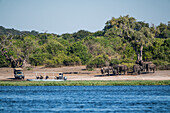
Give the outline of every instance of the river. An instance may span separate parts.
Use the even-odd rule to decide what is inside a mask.
[[[0,113],[4,113],[27,112],[35,113],[40,112],[48,113],[55,112],[65,112],[78,113],[83,112],[87,113],[92,112],[100,113],[100,112],[104,113],[121,112],[134,112],[138,113],[149,112],[170,112],[170,86],[0,86]]]

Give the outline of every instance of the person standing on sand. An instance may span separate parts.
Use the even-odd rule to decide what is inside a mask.
[[[45,79],[48,79],[50,77],[48,76],[47,75]]]
[[[40,79],[43,79],[43,77],[44,76],[40,75]]]
[[[39,79],[41,77],[37,76],[36,75],[36,79]]]

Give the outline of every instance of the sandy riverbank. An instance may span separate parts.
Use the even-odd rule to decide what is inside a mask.
[[[158,71],[157,71],[154,73],[150,73],[138,75],[126,75],[108,76],[101,76],[100,69],[95,69],[94,71],[90,71],[86,70],[85,66],[76,66],[72,67],[67,67],[53,68],[35,67],[30,70],[24,70],[25,78],[26,79],[35,79],[35,72],[63,72],[68,73],[63,75],[66,76],[67,76],[68,80],[73,80],[71,81],[80,80],[170,80],[170,70]],[[0,68],[0,80],[14,80],[13,69],[11,68]],[[51,74],[48,74],[49,78],[53,79],[55,75]]]

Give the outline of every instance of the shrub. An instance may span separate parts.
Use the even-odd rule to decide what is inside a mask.
[[[61,66],[61,64],[59,60],[60,59],[51,59],[53,60],[46,59],[45,64],[46,64],[45,67],[49,67],[52,68]]]
[[[67,48],[67,53],[68,51],[67,55],[69,55],[67,56],[74,55],[80,58],[82,63],[82,64],[86,64],[89,60],[91,57],[91,56],[88,52],[88,51],[87,47],[80,42],[78,42],[74,43],[74,44]]]
[[[74,65],[73,59],[70,57],[66,57],[68,58],[64,59],[63,64],[67,66]]]
[[[70,56],[68,56],[64,59],[63,64],[67,66],[76,65],[81,65],[81,59],[78,57],[74,55]]]
[[[128,71],[133,71],[133,65],[135,65],[135,63],[122,63],[122,64],[127,66],[128,67]]]
[[[34,54],[35,55],[31,55],[29,58],[29,62],[30,60],[31,65],[38,66],[39,65],[43,65],[44,64],[44,60],[46,56],[46,54]]]
[[[117,65],[115,64],[120,64],[120,61],[117,59],[111,59],[110,64],[110,66]]]
[[[136,61],[131,59],[125,58],[127,59],[121,59],[121,61],[119,62],[124,63],[134,63]]]
[[[74,65],[81,65],[81,59],[78,57],[74,55],[72,55],[71,58],[73,59]]]
[[[156,63],[157,69],[162,70],[170,70],[170,63],[166,61],[160,60],[156,60],[152,61],[155,65]]]
[[[10,66],[10,62],[6,60],[6,59],[3,55],[2,57],[0,52],[0,67],[9,67]]]
[[[100,55],[95,58],[92,60],[87,64],[87,68],[99,68],[105,66],[106,66],[106,64],[109,60],[108,56],[104,54],[105,55]]]

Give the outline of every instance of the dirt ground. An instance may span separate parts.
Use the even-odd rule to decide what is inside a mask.
[[[158,71],[154,72],[156,73],[149,72],[151,73],[145,73],[138,75],[120,75],[102,76],[100,72],[100,69],[96,69],[93,71],[88,71],[85,66],[76,66],[72,67],[66,67],[52,68],[36,67],[29,69],[31,70],[26,69],[24,70],[25,80],[28,79],[35,79],[35,72],[60,72],[64,72],[64,76],[66,76],[68,80],[170,80],[170,70]],[[4,81],[9,80],[15,80],[14,77],[13,73],[13,69],[11,68],[0,68],[0,78],[1,82],[3,79]],[[45,75],[44,76],[48,75],[49,77],[49,79],[53,79],[57,74],[48,73]],[[43,75],[42,73],[40,74]]]

